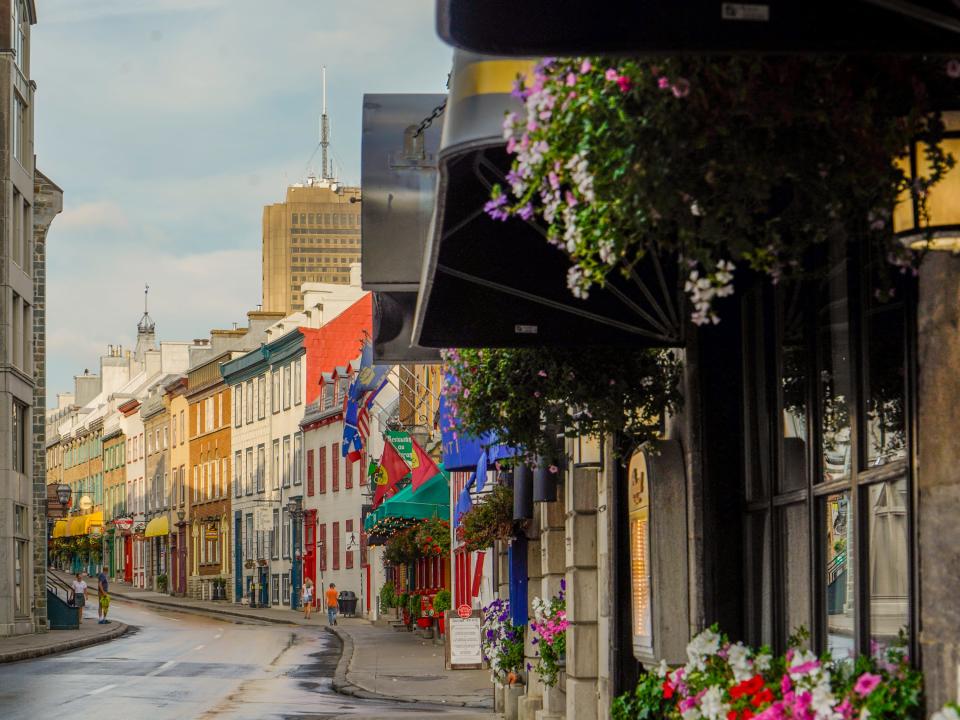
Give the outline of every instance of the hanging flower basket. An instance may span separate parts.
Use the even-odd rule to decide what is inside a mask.
[[[695,324],[719,322],[715,300],[732,294],[734,278],[745,267],[767,275],[773,282],[802,270],[813,247],[828,241],[866,240],[899,265],[912,261],[893,236],[891,214],[899,199],[915,198],[924,217],[926,193],[954,163],[940,145],[944,129],[939,110],[951,108],[959,88],[960,63],[941,59],[873,54],[858,56],[679,56],[614,60],[596,57],[544,61],[514,89],[525,102],[525,113],[505,118],[507,149],[515,158],[505,186],[496,186],[486,210],[494,219],[536,222],[546,228],[546,240],[570,255],[569,286],[574,295],[584,297],[611,272],[628,272],[648,254],[679,256]],[[903,159],[907,147],[919,137],[928,145],[927,157],[919,160],[926,173],[911,188]]]
[[[496,485],[492,492],[478,500],[461,518],[462,531],[460,538],[468,552],[481,551],[491,548],[496,540],[509,541],[513,535],[513,493],[510,488],[502,485]]]

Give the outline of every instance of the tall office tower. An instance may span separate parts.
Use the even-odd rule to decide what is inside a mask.
[[[302,283],[317,282],[350,284],[350,264],[360,262],[360,187],[342,187],[329,179],[308,178],[307,182],[288,187],[285,202],[265,206],[263,216],[263,311],[290,313],[303,309]]]

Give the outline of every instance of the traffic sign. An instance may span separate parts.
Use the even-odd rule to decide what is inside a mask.
[[[470,618],[472,614],[472,609],[470,605],[466,604],[461,604],[458,608],[457,612],[460,618],[465,619]]]

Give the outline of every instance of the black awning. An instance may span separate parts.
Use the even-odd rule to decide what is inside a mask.
[[[593,288],[587,300],[576,299],[566,285],[571,262],[564,252],[548,244],[538,226],[514,218],[504,222],[490,219],[483,210],[492,184],[499,181],[510,162],[503,147],[496,146],[468,151],[442,164],[435,229],[421,287],[415,334],[417,344],[427,347],[489,347],[590,345],[671,346],[682,345],[682,326],[676,263],[651,256],[642,260],[627,278],[613,272],[606,288]]]
[[[589,4],[572,0],[437,0],[437,30],[442,39],[455,47],[474,52],[508,56],[677,52],[955,52],[960,50],[960,7],[952,0],[754,0],[747,2],[724,2],[720,0],[595,0]]]

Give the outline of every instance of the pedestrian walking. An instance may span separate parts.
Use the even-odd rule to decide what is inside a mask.
[[[104,566],[98,576],[98,624],[106,624],[111,623],[107,618],[110,602],[110,598],[108,592],[108,568]]]
[[[313,596],[314,590],[313,581],[309,578],[307,578],[303,590],[304,614],[304,618],[309,620],[311,617],[314,599]]]
[[[73,596],[73,604],[80,609],[78,622],[82,622],[83,612],[85,605],[85,593],[87,588],[87,584],[82,578],[82,573],[76,573],[74,581],[72,582]]]
[[[325,594],[326,600],[328,619],[328,625],[337,625],[338,594],[335,583],[331,582],[328,589]]]

